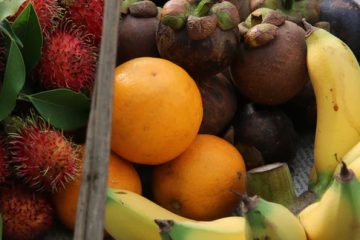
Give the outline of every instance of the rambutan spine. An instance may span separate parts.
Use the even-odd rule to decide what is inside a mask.
[[[18,183],[12,183],[7,186],[0,189],[0,210],[3,220],[3,231],[4,239],[9,240],[36,240],[41,238],[53,226],[54,218],[54,210],[49,199],[43,194],[36,192],[32,192],[24,186]]]
[[[50,34],[45,36],[45,40],[42,52],[41,60],[38,67],[38,71],[41,83],[46,89],[67,88],[78,92],[82,91],[91,93],[95,77],[96,66],[98,54],[98,49],[94,44],[94,40],[91,34],[86,33],[85,28],[76,26],[71,22],[69,21],[61,24],[60,27]]]
[[[7,179],[10,174],[9,170],[8,161],[7,150],[6,152],[5,144],[2,138],[0,138],[0,184],[4,183]]]
[[[62,132],[53,128],[44,120],[40,117],[32,115],[22,119],[18,117],[14,117],[14,122],[17,122],[17,126],[18,130],[13,132],[9,132],[9,146],[11,157],[10,161],[13,166],[15,174],[31,187],[40,191],[50,191],[55,192],[66,187],[66,184],[72,182],[79,173],[80,147],[71,141],[65,138]]]
[[[57,26],[60,20],[63,18],[64,14],[64,8],[63,8],[59,5],[58,0],[25,0],[25,1],[20,7],[16,14],[9,19],[12,21],[14,21],[18,15],[19,15],[31,1],[33,5],[36,13],[38,17],[39,22],[43,32],[50,32],[54,30]]]
[[[99,44],[101,40],[104,8],[104,0],[62,0],[62,4],[65,6],[66,12],[66,18],[72,20],[76,25],[81,26],[85,26],[87,30],[91,34],[93,34],[95,38],[96,44]]]

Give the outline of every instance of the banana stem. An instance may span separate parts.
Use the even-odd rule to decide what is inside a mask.
[[[172,240],[172,239],[169,233],[171,230],[174,224],[174,221],[172,220],[163,220],[155,219],[154,221],[158,226],[160,230],[159,233],[160,231],[161,240]]]
[[[288,166],[286,163],[275,163],[255,168],[247,172],[247,191],[250,196],[254,195],[258,195],[265,200],[281,204],[287,207],[294,204],[296,200],[296,196],[294,186]]]
[[[354,173],[350,170],[348,168],[345,162],[343,161],[341,161],[342,166],[339,174],[336,178],[338,181],[343,182],[343,183],[352,181],[354,177]]]
[[[302,19],[302,21],[304,26],[305,32],[306,30],[305,36],[306,38],[310,36],[317,28],[313,26],[309,23],[307,22],[305,18]]]

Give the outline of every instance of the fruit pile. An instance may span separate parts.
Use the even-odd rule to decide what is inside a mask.
[[[262,0],[222,0],[167,0],[123,0],[119,19],[117,63],[113,80],[114,86],[111,143],[104,235],[117,240],[147,239],[152,240],[273,239],[360,240],[360,213],[357,206],[360,196],[360,30],[360,7],[356,0]],[[41,240],[60,224],[74,231],[84,158],[86,133],[102,35],[104,0],[30,0],[0,1],[0,240]],[[305,134],[314,136],[314,167],[309,179],[309,190],[298,197],[295,193],[288,164],[295,160],[299,137]]]

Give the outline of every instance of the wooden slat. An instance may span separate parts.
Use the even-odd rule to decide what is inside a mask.
[[[103,224],[106,195],[108,162],[110,151],[111,127],[112,111],[113,89],[113,76],[116,60],[117,38],[120,9],[120,0],[105,0],[103,28],[103,35],[102,39],[94,93],[92,97],[92,105],[87,132],[85,160],[82,177],[82,181],[77,211],[77,218],[74,236],[74,240],[102,240],[104,232]]]

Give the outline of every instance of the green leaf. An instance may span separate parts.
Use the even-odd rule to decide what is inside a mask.
[[[6,65],[4,77],[3,84],[0,95],[0,121],[4,119],[11,114],[16,105],[16,101],[19,94],[24,85],[26,76],[25,67],[21,52],[17,44],[13,41],[11,41]]]
[[[30,95],[25,95],[22,97],[31,102],[40,114],[52,125],[57,128],[64,130],[73,130],[87,125],[90,109],[91,100],[82,93],[78,93],[68,89],[54,89]]]
[[[17,43],[19,47],[23,47],[23,45],[22,43],[13,30],[12,26],[11,25],[8,20],[2,20],[4,21],[0,22],[0,31],[1,31],[10,38],[10,40],[15,42]]]
[[[3,0],[1,1],[0,2],[0,21],[1,21],[6,18],[15,14],[18,10],[21,5],[25,0]]]
[[[26,67],[27,72],[30,72],[36,65],[40,59],[41,53],[42,43],[43,45],[42,33],[39,21],[37,15],[31,2],[27,6],[16,19],[12,26],[16,35],[18,36],[23,44],[23,48],[21,49],[24,60]]]

